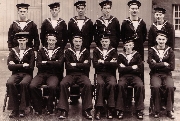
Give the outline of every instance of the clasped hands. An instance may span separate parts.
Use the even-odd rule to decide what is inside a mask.
[[[163,62],[165,66],[169,66],[169,63],[165,62]],[[157,62],[153,59],[152,58],[152,62],[156,63]]]
[[[71,66],[76,66],[76,63],[71,63],[70,62]],[[88,60],[86,60],[82,63],[88,63]]]
[[[139,67],[137,65],[133,65],[132,67],[133,69],[137,69]],[[120,63],[119,66],[122,67],[126,67],[124,64]]]
[[[30,65],[27,63],[23,63],[23,67],[28,67]],[[9,64],[16,64],[12,61],[10,61]]]

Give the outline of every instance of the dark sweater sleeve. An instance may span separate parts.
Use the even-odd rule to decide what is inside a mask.
[[[82,69],[86,69],[90,67],[91,63],[90,55],[89,51],[86,50],[85,54],[84,52],[85,57],[84,60],[88,60],[88,63],[80,62],[82,63],[76,63],[76,67]]]
[[[164,62],[153,62],[153,60],[158,61],[154,59],[154,54],[155,54],[153,49],[150,48],[148,52],[148,62],[150,69],[155,70],[165,67]]]
[[[34,51],[38,51],[39,49],[40,43],[38,31],[37,26],[34,22],[32,22],[33,30],[32,34],[34,41],[34,45],[33,49]]]
[[[116,20],[116,36],[118,40],[117,41],[118,45],[120,40],[121,35],[120,28],[120,24],[117,18]]]
[[[8,69],[11,71],[15,71],[19,69],[23,69],[23,64],[9,64],[10,61],[13,61],[14,63],[14,52],[12,51],[10,51],[7,61]]]
[[[169,23],[168,30],[168,40],[167,40],[169,43],[168,47],[169,45],[174,51],[175,43],[175,31],[173,25]]]
[[[68,42],[68,30],[67,30],[67,24],[65,23],[65,21],[62,22],[63,30],[62,29],[63,47],[65,47]],[[64,49],[64,48],[63,49]]]
[[[42,61],[44,61],[42,56],[43,54],[42,55],[42,50],[39,50],[37,54],[37,61],[36,62],[37,68],[47,68],[48,67],[46,63],[42,63]]]
[[[8,32],[8,39],[7,44],[8,42],[8,46],[9,50],[11,48],[13,48],[13,41],[15,33],[14,34],[13,28],[13,24],[11,24]]]
[[[103,64],[102,63],[98,63],[99,57],[97,49],[94,49],[93,52],[93,67],[95,68],[99,68],[103,66]]]
[[[121,27],[121,36],[122,42],[124,42],[126,30],[125,31],[126,26],[126,22],[124,21],[123,20]]]
[[[46,22],[45,21],[42,23],[41,30],[40,37],[42,45],[43,46],[45,46],[46,36],[45,38],[46,34],[45,36],[46,32],[46,27],[45,26]]]
[[[143,42],[147,41],[146,40],[147,35],[147,31],[146,24],[143,20],[142,24],[143,22],[142,26],[143,25],[142,29],[143,37]]]
[[[120,54],[119,53],[118,60],[118,72],[121,73],[127,73],[131,71],[132,71],[132,66],[128,66],[122,67],[120,65],[121,63],[124,64],[123,61],[123,56]]]
[[[160,68],[159,71],[168,72],[170,71],[174,71],[175,67],[175,55],[173,50],[171,48],[169,51],[169,58],[167,62],[169,65],[170,66],[164,66],[164,68]]]

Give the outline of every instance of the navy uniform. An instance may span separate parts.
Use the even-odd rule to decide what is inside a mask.
[[[89,70],[88,70],[91,64],[91,62],[89,50],[83,47],[81,47],[80,51],[75,51],[74,47],[72,45],[72,47],[67,49],[65,52],[65,63],[66,75],[60,83],[60,96],[59,101],[57,107],[60,110],[60,114],[59,118],[62,119],[67,118],[69,109],[69,105],[68,101],[69,95],[69,90],[68,88],[74,84],[78,84],[82,89],[81,93],[82,103],[82,108],[83,114],[86,118],[91,119],[92,119],[92,114],[91,116],[90,111],[92,108],[92,88],[90,80],[88,77]],[[76,63],[76,66],[72,66],[71,63]],[[82,40],[82,37],[78,36],[73,37],[76,38],[81,38]],[[85,62],[86,60],[86,64]]]
[[[14,47],[18,46],[18,43],[15,37],[15,34],[19,32],[29,32],[29,37],[28,41],[27,46],[31,48],[35,51],[39,50],[39,46],[40,44],[38,32],[37,26],[32,20],[28,19],[25,21],[15,20],[10,26],[8,33],[8,42],[7,40],[9,50],[10,50]],[[19,9],[24,8],[28,10],[29,4],[21,3],[22,4],[17,4],[17,9]]]
[[[134,49],[141,55],[143,62],[144,60],[144,47],[143,43],[146,41],[147,31],[146,24],[143,20],[141,17],[140,19],[137,15],[137,20],[131,20],[130,17],[129,17],[122,22],[121,29],[121,38],[123,42],[130,38],[134,36],[135,40],[134,38]],[[127,5],[130,7],[132,5],[136,5],[138,6],[138,10],[141,5],[141,3],[140,2],[136,0],[131,0],[133,1],[129,1]],[[144,68],[142,68],[142,71],[141,78],[144,82]],[[133,24],[134,23],[136,24]]]
[[[128,18],[123,21],[121,27],[121,38],[123,42],[127,40],[130,36],[130,39],[133,35],[136,38],[134,42],[135,46],[134,44],[135,48],[134,49],[140,53],[143,60],[144,60],[144,48],[143,44],[146,40],[147,32],[146,25],[142,18],[137,17],[139,18],[135,21],[138,21],[137,27],[136,25],[133,25],[134,21],[135,20],[131,20],[129,16]],[[139,8],[141,5],[141,3],[139,1],[133,0],[128,2],[128,6],[135,5],[137,5]]]
[[[95,106],[96,110],[95,114],[95,118],[99,120],[101,119],[102,108],[104,107],[104,102],[105,96],[107,99],[107,105],[108,107],[107,118],[112,118],[112,112],[115,106],[115,97],[116,81],[116,77],[117,61],[115,62],[111,62],[111,60],[117,60],[118,56],[116,49],[109,46],[109,48],[105,51],[107,51],[105,54],[102,47],[96,47],[93,51],[93,67],[95,68],[95,72],[97,75],[96,79],[97,81],[97,97],[95,101]],[[99,59],[104,60],[104,63],[100,63],[97,61],[101,60]],[[104,38],[108,38],[109,40],[109,37],[107,36],[102,37]],[[108,95],[105,95],[106,94]]]
[[[84,19],[79,19],[78,16],[74,16],[76,17],[71,18],[68,24],[68,34],[70,43],[72,44],[73,35],[74,36],[78,34],[76,33],[81,33],[83,41],[83,47],[84,47],[89,50],[90,50],[90,46],[93,39],[93,24],[92,20],[85,16],[84,15]],[[73,5],[77,7],[76,8],[77,10],[79,6],[83,6],[86,7],[86,1],[81,1],[79,0]]]
[[[60,76],[64,73],[63,72],[64,56],[64,51],[62,48],[55,46],[54,49],[48,49],[48,47],[44,47],[39,50],[37,54],[37,64],[38,72],[36,76],[33,79],[30,85],[30,87],[31,95],[34,106],[35,111],[40,114],[42,113],[42,96],[40,88],[42,84],[47,84],[48,88],[48,95],[47,110],[47,114],[52,114],[54,106],[53,105],[53,101],[55,100],[56,92],[57,88],[59,84],[59,79],[60,81],[63,77]],[[56,36],[54,35],[48,34],[47,36]],[[43,63],[43,61],[48,61],[45,63]]]
[[[35,55],[33,49],[27,46],[26,46],[25,50],[20,50],[18,46],[13,48],[12,49],[9,54],[7,63],[8,65],[8,69],[13,72],[12,73],[11,77],[7,80],[7,86],[9,98],[8,105],[8,110],[13,110],[13,112],[8,116],[11,118],[18,115],[18,111],[19,112],[19,116],[24,117],[24,111],[29,104],[29,98],[30,100],[28,86],[32,79],[32,75],[34,67],[35,61]],[[27,32],[19,32],[21,33],[16,33],[16,38],[18,39],[27,38],[27,37],[29,33]],[[25,62],[27,64],[29,64],[29,66],[24,66]],[[20,90],[16,87],[20,86]],[[18,97],[18,95],[20,92],[20,97]],[[20,103],[19,101],[20,99]]]
[[[155,46],[151,47],[148,52],[148,63],[151,70],[150,72],[150,76],[151,78],[150,83],[153,88],[152,92],[154,107],[155,112],[155,116],[153,117],[157,118],[159,117],[159,113],[161,108],[161,100],[160,89],[161,85],[164,85],[166,90],[166,104],[167,116],[173,119],[174,117],[171,113],[172,109],[173,111],[174,95],[174,84],[171,71],[173,71],[175,68],[175,56],[174,52],[172,48],[166,45],[164,49],[158,49],[156,44]],[[168,38],[168,33],[163,31],[159,30],[157,35],[162,34]],[[169,64],[168,66],[165,66],[165,62]],[[160,53],[163,52],[162,54]]]
[[[52,20],[52,18],[48,18],[44,20],[41,27],[41,32],[40,34],[41,42],[43,46],[47,46],[46,38],[46,34],[51,33],[56,33],[57,38],[57,42],[56,44],[57,46],[62,48],[64,49],[68,41],[68,37],[67,32],[68,34],[67,30],[67,26],[64,20],[60,18],[56,20]],[[61,9],[58,7],[60,7],[60,3],[58,2],[57,2],[47,5],[51,8],[49,9],[53,11],[53,9],[57,8]]]
[[[111,46],[116,49],[117,49],[118,45],[119,45],[120,37],[120,26],[119,22],[117,18],[111,15],[110,16],[108,19],[104,19],[103,16],[102,16],[96,20],[95,24],[94,25],[94,40],[96,44],[98,47],[102,45],[100,44],[101,36],[104,32],[109,33],[111,33],[110,37],[109,35],[111,42]],[[100,3],[99,4],[101,7],[102,10],[104,6],[109,5],[110,5],[111,8],[112,6],[112,1],[108,0],[104,0]]]
[[[135,97],[134,98],[135,102],[135,106],[137,115],[138,118],[142,119],[143,117],[142,111],[144,108],[144,102],[143,104],[144,98],[144,90],[143,81],[141,80],[141,76],[143,64],[141,56],[136,50],[133,50],[131,54],[126,54],[126,50],[123,51],[125,52],[120,53],[118,57],[118,62],[119,66],[118,68],[119,76],[118,87],[118,91],[116,105],[116,110],[118,110],[118,112],[117,114],[119,119],[122,119],[123,117],[123,113],[127,104],[127,96],[128,98],[127,91],[127,86],[133,86],[135,91],[134,93]],[[127,40],[126,41],[124,44],[131,42],[133,42],[133,37],[130,41],[131,38]],[[133,69],[132,65],[137,65],[137,69]],[[120,66],[121,63],[122,65],[123,63],[124,67]]]
[[[166,31],[168,34],[168,41],[166,42],[166,46],[167,45],[173,49],[174,51],[175,41],[175,31],[173,26],[169,21],[165,20],[164,20],[162,24],[163,25],[159,25],[158,26],[157,21],[152,24],[149,31],[148,38],[148,47],[149,49],[157,44],[156,41],[157,31],[159,30]],[[165,14],[166,10],[164,8],[157,7],[153,9],[156,11],[154,12],[156,12],[160,13]]]

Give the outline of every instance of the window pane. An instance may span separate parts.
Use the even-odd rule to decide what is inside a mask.
[[[175,7],[175,11],[178,11],[178,5],[173,6]]]
[[[175,25],[175,30],[178,30],[178,25]]]
[[[178,19],[175,19],[175,24],[178,24]]]
[[[180,24],[178,29],[179,31],[180,29]]]
[[[175,17],[178,17],[178,12],[175,12]]]
[[[179,22],[179,26],[180,24],[180,19],[178,20]]]

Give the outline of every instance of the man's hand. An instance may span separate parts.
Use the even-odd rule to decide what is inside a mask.
[[[24,63],[23,66],[24,67],[28,67],[30,65],[28,63]]]
[[[103,63],[104,65],[104,60],[99,59],[98,62],[99,63]]]
[[[170,65],[166,62],[164,62],[165,67],[166,66],[168,66]]]
[[[88,60],[85,60],[84,63],[88,63]]]
[[[119,63],[120,67],[125,67],[125,65],[121,63],[120,64]]]
[[[117,62],[117,60],[118,59],[114,58],[109,62]]]
[[[132,67],[133,69],[137,69],[139,67],[137,65],[133,65]]]
[[[16,64],[12,61],[10,61],[9,64]]]
[[[42,61],[43,64],[44,62],[44,64],[48,62],[46,61]]]
[[[71,63],[70,62],[71,66],[76,66],[76,63]]]

